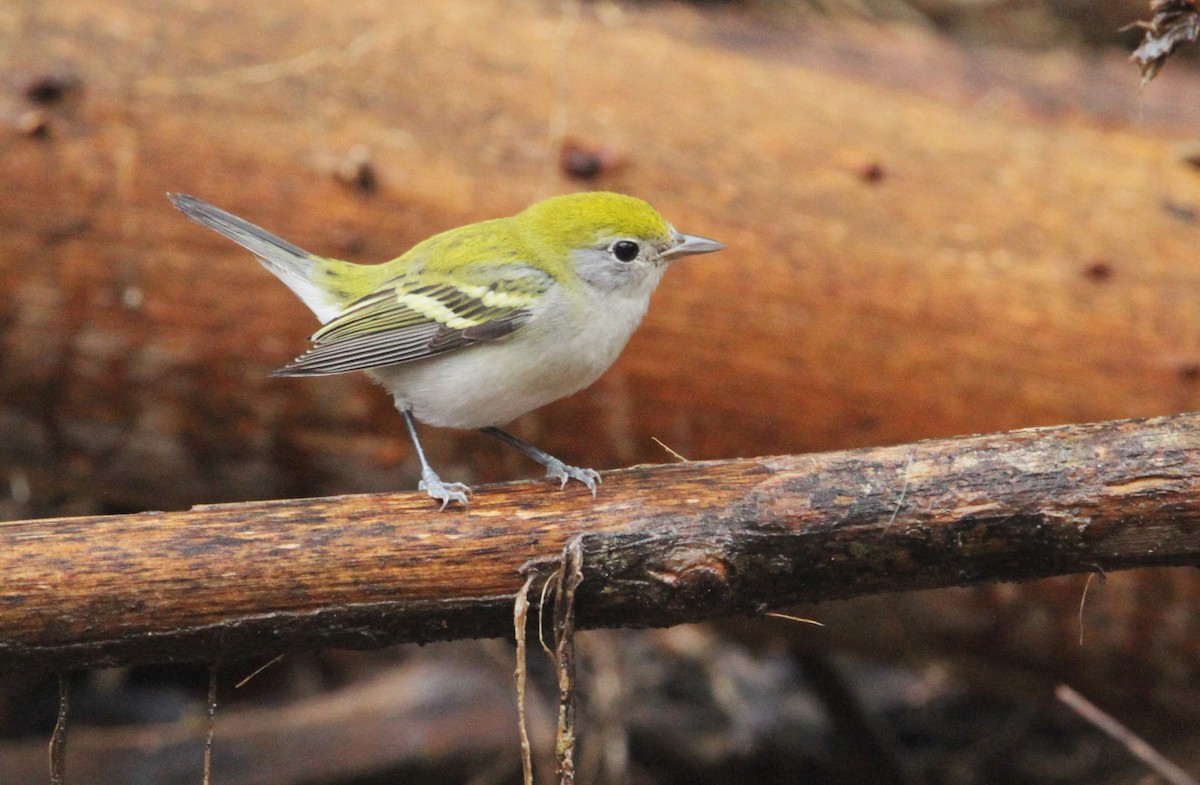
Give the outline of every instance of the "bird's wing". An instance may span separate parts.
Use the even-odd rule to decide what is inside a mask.
[[[500,278],[489,268],[457,271],[452,281],[448,275],[422,271],[395,278],[370,294],[352,302],[311,337],[312,347],[274,374],[288,376],[333,374],[410,362],[481,342],[497,340],[513,333],[530,320],[533,306],[545,296],[553,281],[547,273],[533,266],[506,264]]]

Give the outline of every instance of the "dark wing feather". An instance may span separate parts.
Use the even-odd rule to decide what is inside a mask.
[[[312,336],[313,347],[274,373],[284,376],[337,374],[416,361],[481,342],[498,340],[518,330],[531,319],[531,307],[547,292],[553,280],[538,268],[516,265],[509,267],[504,278],[479,285],[460,272],[458,280],[429,282],[429,274],[422,275],[419,283],[411,276],[394,280],[378,290],[354,302]],[[475,277],[486,276],[485,269]]]

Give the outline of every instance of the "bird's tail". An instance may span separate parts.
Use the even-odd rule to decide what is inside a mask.
[[[318,262],[326,261],[267,231],[193,196],[185,194],[167,194],[172,203],[190,219],[223,235],[255,254],[262,265],[282,281],[318,316],[322,323],[329,321],[341,310],[336,294],[317,284]]]

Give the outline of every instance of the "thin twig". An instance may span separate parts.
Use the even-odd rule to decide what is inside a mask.
[[[538,576],[537,571],[530,571],[523,586],[516,596],[514,607],[514,623],[516,642],[516,664],[515,675],[517,690],[518,723],[524,785],[533,785],[532,757],[527,725],[526,704],[526,658],[527,654],[526,639],[527,620],[529,607],[528,594],[533,582]]]
[[[685,457],[667,445],[662,441],[656,437],[652,437],[650,438],[678,461],[678,462],[685,463],[690,461]]]
[[[218,666],[214,663],[209,665],[208,676],[207,717],[207,730],[204,751],[203,774],[203,785],[210,785],[211,781],[212,755],[213,743],[215,732],[215,720],[217,705],[217,694]]]
[[[583,578],[582,568],[583,562],[582,535],[577,535],[569,540],[563,550],[561,571],[556,585],[554,612],[555,657],[560,699],[556,740],[557,769],[560,776],[560,785],[573,785],[575,779],[574,752],[576,744],[575,725],[575,593]]]
[[[1165,757],[1132,731],[1067,685],[1058,685],[1055,691],[1056,698],[1097,728],[1125,746],[1129,752],[1143,762],[1158,775],[1173,785],[1200,785],[1198,781]]]
[[[69,706],[69,683],[66,675],[60,672],[58,676],[59,698],[59,704],[57,720],[51,738],[49,746],[49,755],[50,779],[51,785],[63,785],[65,778],[65,756],[67,737]]]
[[[238,682],[236,684],[234,688],[239,689],[270,667],[281,661],[285,655],[280,654],[271,659]]]
[[[764,616],[779,618],[796,622],[823,627],[825,626],[822,622],[815,620],[777,612],[768,612]]]
[[[900,494],[889,520],[886,528],[890,528],[895,522],[908,491],[910,482],[909,477],[909,473],[913,463],[912,455],[910,452],[907,456],[904,472],[904,480]]]
[[[561,573],[561,567],[555,569],[547,578],[543,585],[540,595],[538,611],[538,636],[540,644],[543,650],[552,664],[555,662],[555,655],[546,642],[544,636],[544,610],[548,591],[550,586],[554,585]]]
[[[1097,568],[1098,572],[1093,572],[1089,574],[1081,595],[1078,612],[1079,638],[1079,644],[1081,648],[1084,643],[1084,627],[1083,616],[1085,603],[1089,588],[1093,579],[1099,575],[1102,583],[1105,581],[1105,573]]]

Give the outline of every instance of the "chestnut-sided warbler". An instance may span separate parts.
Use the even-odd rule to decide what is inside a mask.
[[[640,322],[669,261],[724,248],[720,242],[679,233],[645,201],[616,193],[590,192],[548,198],[511,217],[475,223],[435,235],[390,262],[366,266],[317,256],[190,195],[167,195],[187,217],[218,232],[251,251],[316,314],[323,326],[311,336],[312,347],[274,373],[283,376],[327,375],[363,369],[392,394],[413,441],[423,473],[419,487],[444,506],[451,501],[466,504],[470,490],[465,484],[443,482],[431,467],[418,440],[415,421],[443,427],[477,428],[510,444],[546,467],[548,478],[582,481],[595,496],[599,473],[571,466],[497,427],[525,413],[590,385],[613,363]]]

